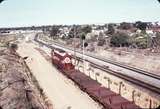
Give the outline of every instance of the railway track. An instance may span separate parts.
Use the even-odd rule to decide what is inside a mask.
[[[104,59],[100,58],[102,57],[97,57],[91,54],[87,53],[86,55],[85,53],[85,56],[99,60],[105,62],[103,63],[107,63],[112,64],[116,66],[121,67],[128,70],[136,73],[142,76],[150,79],[155,81],[154,83],[156,84],[151,83],[151,81],[147,82],[140,79],[134,77],[130,75],[125,74],[115,71],[112,70],[107,68],[103,65],[100,65],[94,62],[93,62],[87,58],[87,59],[84,60],[90,62],[93,67],[100,69],[103,71],[107,71],[106,72],[116,76],[120,78],[124,79],[137,85],[147,89],[158,94],[160,94],[160,76],[153,74],[149,72],[143,71],[143,70],[128,66],[126,66],[117,62],[114,62],[110,60]],[[47,47],[52,49],[56,47],[60,47],[61,49],[74,52],[74,49],[69,47],[64,46],[57,43],[54,43],[55,46],[54,46],[50,44],[46,44],[45,42],[38,40],[38,35],[33,39],[37,42],[41,44],[46,46]],[[76,49],[76,53],[78,53],[82,55],[82,52],[77,50]],[[80,56],[76,58],[80,58],[78,59],[82,60],[82,57]]]

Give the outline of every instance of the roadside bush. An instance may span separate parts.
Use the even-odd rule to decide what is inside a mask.
[[[127,34],[118,32],[119,33],[115,33],[111,38],[110,41],[110,45],[116,47],[120,47],[120,46],[124,47],[124,46],[128,47],[130,45],[129,40],[129,36]]]
[[[138,47],[140,49],[147,49],[145,48],[152,46],[149,44],[151,44],[150,40],[151,42],[151,38],[146,34],[144,34],[140,33],[140,34],[133,35],[130,39],[130,43],[133,45],[137,45],[135,46]]]
[[[136,44],[138,48],[142,49],[146,49],[147,47],[147,38],[140,38],[136,39]]]

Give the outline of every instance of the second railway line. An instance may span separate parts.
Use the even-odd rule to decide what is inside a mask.
[[[139,69],[127,66],[122,65],[119,63],[110,61],[110,60],[103,59],[92,55],[92,54],[85,53],[85,60],[89,61],[89,62],[95,63],[96,61],[97,66],[98,64],[99,63],[99,66],[109,66],[110,69],[115,68],[116,65],[118,68],[117,73],[121,73],[119,74],[127,77],[127,78],[129,77],[134,79],[135,80],[141,81],[142,83],[147,84],[151,87],[151,90],[156,92],[156,93],[160,94],[160,76],[153,74],[150,73]],[[55,43],[51,45],[52,44],[47,44],[43,41],[38,39],[38,37],[35,37],[35,41],[37,41],[37,42],[42,44],[50,48],[54,48],[55,47],[61,49],[65,50],[63,51],[72,52],[70,53],[74,54],[74,49],[73,49],[69,47],[64,46],[57,43]],[[82,52],[77,50],[76,51],[76,55],[77,57],[82,58]],[[90,61],[92,60],[96,60],[95,61],[95,62],[94,61]],[[124,73],[126,72],[131,72],[129,73]],[[100,61],[102,62],[98,62],[98,61]],[[147,86],[146,84],[145,86]],[[154,90],[155,89],[157,90]]]
[[[156,93],[160,94],[160,76],[144,71],[136,68],[122,65],[120,63],[114,62],[113,62],[110,60],[103,59],[99,57],[94,56],[91,54],[85,53],[84,57],[86,61],[88,61],[92,63],[97,63],[94,65],[100,66],[98,67],[104,70],[105,69],[104,66],[109,66],[109,69],[113,71],[111,72],[115,72],[122,77],[123,77],[123,79],[127,78],[127,80],[131,80],[129,81],[145,88],[147,88],[152,91]],[[45,47],[51,48],[51,49],[55,47],[71,53],[74,54],[74,49],[69,47],[64,46],[57,43],[52,44],[48,44],[45,42],[41,40],[39,40],[38,35],[33,39],[37,42],[41,44],[47,46]],[[77,50],[76,51],[76,57],[81,58],[82,58],[82,52]],[[135,81],[136,79],[137,81],[137,82]],[[115,70],[112,70],[113,69]]]
[[[86,75],[87,75],[90,73],[86,70],[88,69],[82,71],[83,67],[86,64],[83,64],[84,62],[89,63],[90,68],[94,70],[89,74],[91,74],[91,78],[94,79],[98,78],[97,77],[95,78],[95,74],[98,73],[100,74],[98,82],[99,82],[106,87],[108,87],[107,84],[108,79],[111,79],[111,90],[117,93],[119,93],[120,83],[122,83],[122,88],[120,92],[122,92],[122,96],[126,98],[131,101],[135,101],[133,100],[136,99],[136,104],[142,107],[147,108],[151,105],[153,106],[151,107],[156,107],[158,103],[159,105],[160,95],[160,87],[159,89],[160,80],[151,76],[140,74],[137,72],[133,71],[123,68],[121,68],[126,70],[121,70],[114,67],[112,66],[116,66],[101,60],[86,55],[88,55],[89,54],[85,53],[85,57],[83,59],[82,52],[77,50],[76,53],[76,60],[80,62],[76,65],[78,69],[82,72],[85,71]],[[34,40],[44,51],[46,51],[50,56],[50,52],[46,49],[50,49],[51,50],[57,48],[55,49],[60,49],[73,55],[75,55],[74,49],[52,42],[42,39],[44,37],[39,37],[37,34]],[[83,68],[87,68],[87,65],[86,67]],[[82,60],[85,59],[85,61]],[[129,73],[126,72],[129,71]],[[106,79],[103,78],[105,77]],[[105,81],[100,81],[103,80]],[[127,87],[127,91],[126,89]],[[147,106],[146,104],[147,102]]]

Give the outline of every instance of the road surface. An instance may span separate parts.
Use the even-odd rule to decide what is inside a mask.
[[[26,62],[38,81],[40,85],[44,90],[44,91],[48,97],[51,101],[53,105],[54,109],[101,109],[102,107],[97,103],[91,99],[88,95],[83,92],[76,86],[75,86],[73,82],[68,79],[63,75],[54,67],[53,68],[52,64],[47,61],[46,59],[34,48],[39,47],[33,43],[29,43],[23,42],[19,45],[18,53],[23,57],[27,56],[29,57],[26,61]]]

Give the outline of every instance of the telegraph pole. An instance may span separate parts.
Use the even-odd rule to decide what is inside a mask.
[[[82,53],[83,65],[83,74],[85,72],[84,68],[85,66],[85,59],[84,54],[85,50],[84,52],[84,47],[85,35],[82,35],[82,41],[83,47],[82,45],[83,52]]]
[[[85,53],[85,47],[89,46],[87,45],[89,44],[85,42],[85,36],[84,33],[81,37],[83,46],[82,45],[83,51],[82,50],[83,54],[82,52],[83,65],[83,71],[84,73],[85,61],[85,55],[84,57]]]
[[[75,41],[76,37],[75,31],[76,32],[75,30],[75,26],[73,26],[74,30],[74,34],[73,32],[74,38],[73,37],[74,43],[74,51],[75,63],[76,66],[76,46],[75,48],[76,44],[75,46],[76,41],[75,43],[76,39]]]

